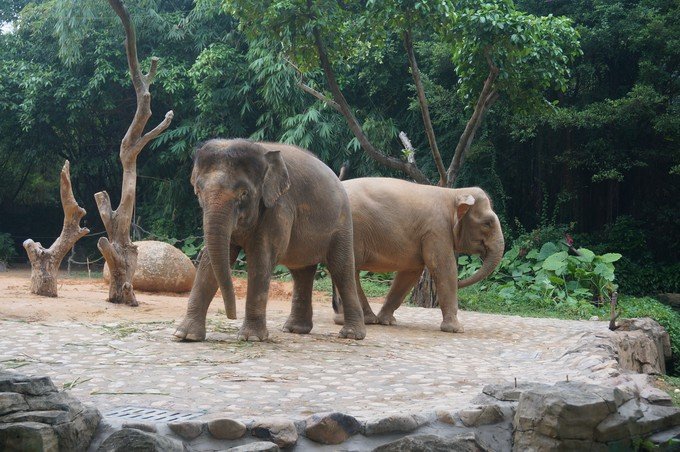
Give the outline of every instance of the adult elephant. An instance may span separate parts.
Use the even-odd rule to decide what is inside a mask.
[[[266,306],[270,281],[276,263],[289,267],[294,281],[294,289],[291,313],[283,329],[290,332],[305,334],[312,330],[312,287],[317,264],[325,263],[345,303],[344,326],[340,332],[341,337],[361,339],[366,335],[362,312],[357,295],[352,244],[352,222],[347,194],[334,173],[311,153],[290,145],[242,140],[213,139],[205,143],[196,151],[191,181],[203,211],[203,224],[207,251],[201,258],[189,299],[186,315],[174,334],[179,338],[191,341],[205,340],[207,311],[219,285],[228,318],[236,318],[235,299],[230,268],[242,248],[248,258],[248,283],[245,318],[237,338],[244,340],[265,340],[268,336],[266,324]]]
[[[492,273],[501,260],[504,249],[504,241],[500,223],[485,192],[478,187],[455,189],[417,184],[398,179],[386,178],[359,178],[342,182],[349,196],[354,228],[354,249],[357,285],[366,323],[378,323],[389,325],[396,323],[393,313],[417,282],[425,266],[429,269],[433,277],[443,317],[440,330],[447,332],[463,332],[464,328],[457,319],[458,304],[457,290],[480,281]],[[377,316],[373,313],[359,282],[359,270],[378,272],[397,272],[383,305]],[[457,261],[455,253],[480,255],[483,261],[481,268],[469,278],[457,281]],[[334,299],[334,307],[338,313],[342,306]],[[336,317],[337,324],[342,321]]]

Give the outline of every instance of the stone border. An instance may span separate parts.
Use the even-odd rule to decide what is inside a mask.
[[[294,448],[298,450],[337,450],[340,443],[343,449],[390,451],[422,449],[457,450],[560,450],[567,449],[606,450],[610,447],[627,448],[645,437],[658,445],[680,436],[680,409],[673,407],[669,395],[654,387],[651,375],[664,370],[664,358],[669,355],[670,345],[666,332],[652,319],[636,319],[624,322],[618,331],[586,334],[559,359],[584,371],[577,378],[584,381],[564,381],[552,385],[533,383],[489,385],[472,401],[473,405],[462,409],[399,414],[363,421],[339,412],[313,414],[305,419],[269,418],[244,421],[228,418],[154,424],[105,419],[100,423],[88,450],[122,451],[138,445],[151,450],[217,450],[264,451]],[[36,410],[71,411],[73,419],[87,409],[69,395],[57,392],[49,378],[32,378],[10,373],[0,373],[0,449],[12,450],[21,429],[30,430],[34,438],[44,438],[42,451],[54,449],[56,440],[63,451],[60,423]],[[49,408],[21,401],[48,394],[55,400],[73,399],[70,407],[56,405]],[[591,384],[595,380],[606,382],[606,386]]]

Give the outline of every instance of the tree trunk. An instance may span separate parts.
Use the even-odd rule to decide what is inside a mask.
[[[150,131],[144,134],[144,129],[152,114],[150,107],[151,98],[149,88],[156,73],[158,58],[152,58],[149,72],[145,75],[141,71],[138,61],[135,30],[128,11],[122,0],[109,0],[109,3],[120,19],[125,31],[125,46],[131,78],[135,89],[137,106],[134,117],[121,143],[119,156],[123,167],[123,176],[120,205],[113,211],[110,198],[107,192],[96,193],[95,198],[99,212],[109,237],[101,237],[97,244],[108,265],[111,275],[108,302],[121,303],[133,306],[138,305],[134,292],[132,282],[137,263],[137,249],[130,239],[130,231],[135,202],[137,169],[136,160],[142,149],[169,126],[173,116],[173,111],[167,112],[163,121]]]
[[[31,264],[31,284],[30,291],[34,294],[51,297],[57,297],[57,279],[59,267],[64,257],[79,239],[90,232],[88,228],[80,228],[79,224],[86,211],[78,205],[73,194],[70,178],[70,165],[67,159],[61,171],[60,190],[61,200],[64,213],[64,221],[61,233],[49,249],[44,249],[39,242],[35,242],[31,239],[27,239],[23,244]]]
[[[421,276],[419,281],[413,289],[410,301],[418,307],[434,308],[439,306],[437,298],[435,283],[428,269],[425,268]]]

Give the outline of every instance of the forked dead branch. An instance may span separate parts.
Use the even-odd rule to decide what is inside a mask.
[[[109,0],[109,3],[121,20],[125,33],[125,48],[131,77],[135,90],[137,105],[134,117],[121,143],[119,156],[123,167],[123,179],[119,206],[113,211],[108,193],[104,191],[95,194],[95,199],[108,236],[100,238],[97,245],[107,262],[111,275],[108,302],[122,303],[134,306],[138,305],[133,289],[132,280],[137,264],[137,248],[131,241],[130,230],[135,201],[137,170],[136,165],[137,157],[146,144],[155,138],[169,126],[173,117],[173,111],[168,111],[161,123],[145,134],[144,129],[152,114],[150,106],[151,98],[149,89],[157,70],[158,58],[152,58],[148,74],[142,74],[138,61],[135,30],[129,12],[121,0]]]
[[[80,228],[80,222],[87,212],[79,206],[74,196],[70,176],[70,162],[66,160],[61,171],[60,190],[61,201],[64,212],[63,228],[59,236],[47,250],[38,242],[28,239],[22,243],[31,263],[31,292],[41,296],[57,297],[57,275],[61,261],[78,240],[89,233],[89,228]]]

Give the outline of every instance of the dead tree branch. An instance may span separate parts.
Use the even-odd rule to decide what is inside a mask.
[[[149,89],[157,70],[158,58],[152,58],[148,74],[143,74],[138,61],[136,35],[128,10],[121,0],[109,0],[109,3],[120,19],[125,32],[125,47],[131,79],[135,90],[137,106],[133,119],[120,145],[120,158],[123,168],[123,177],[120,202],[117,208],[113,211],[108,193],[100,192],[95,194],[95,199],[108,236],[100,238],[97,245],[108,263],[111,274],[108,302],[123,303],[133,306],[138,306],[132,285],[132,277],[136,268],[137,258],[137,250],[130,238],[130,229],[135,201],[137,172],[136,163],[139,154],[146,144],[155,138],[169,126],[173,117],[173,110],[167,112],[164,119],[154,128],[148,132],[143,132],[152,114],[150,106],[151,100]]]
[[[57,297],[57,279],[59,267],[64,257],[78,240],[89,233],[89,228],[80,228],[80,222],[87,212],[79,206],[74,196],[70,176],[70,162],[66,160],[61,171],[60,182],[60,194],[64,215],[64,220],[61,233],[49,249],[44,249],[39,242],[35,242],[31,239],[27,239],[23,244],[31,263],[31,292],[40,295],[52,297]]]

